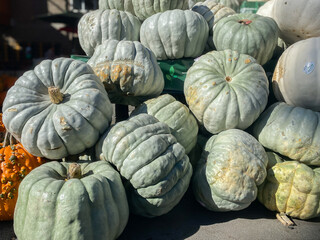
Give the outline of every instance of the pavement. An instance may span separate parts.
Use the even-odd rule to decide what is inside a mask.
[[[275,212],[270,211],[257,201],[255,201],[247,208],[241,211],[220,213],[210,211],[201,206],[195,199],[191,190],[189,189],[178,205],[171,211],[165,215],[153,218],[146,218],[134,215],[130,215],[128,223],[124,231],[117,240],[176,240],[184,239],[195,240],[243,240],[270,240],[320,240],[320,217],[306,221],[296,219],[292,219],[296,225],[291,228],[284,226],[276,219]],[[0,222],[0,240],[11,240],[15,238],[13,230],[13,221],[7,222]]]

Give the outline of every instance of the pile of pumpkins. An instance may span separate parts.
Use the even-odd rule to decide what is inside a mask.
[[[190,186],[198,202],[210,211],[237,211],[248,207],[256,198],[269,209],[295,218],[308,219],[320,216],[320,99],[318,95],[320,76],[320,17],[320,1],[271,0],[259,9],[260,14],[238,13],[241,0],[207,0],[203,2],[183,0],[99,0],[99,9],[85,14],[79,21],[78,31],[80,43],[89,59],[87,63],[69,58],[45,60],[31,70],[24,73],[9,90],[3,104],[3,121],[5,130],[18,141],[19,147],[5,140],[0,154],[2,191],[17,183],[14,189],[0,194],[0,218],[5,221],[14,216],[14,230],[19,240],[28,239],[117,239],[125,229],[130,213],[150,218],[166,214],[176,206]],[[171,60],[191,57],[195,61],[186,74],[183,91],[186,102],[176,100],[174,96],[163,93],[165,81],[157,60]],[[112,123],[113,109],[112,104],[133,105],[135,109],[126,120]],[[8,210],[8,201],[14,195],[19,197]],[[268,78],[266,72],[272,72],[272,80]],[[26,167],[18,161],[22,157]],[[22,147],[29,153],[19,152]],[[300,14],[292,15],[293,9]],[[11,149],[10,153],[5,152],[7,147]],[[294,17],[300,15],[299,21]]]

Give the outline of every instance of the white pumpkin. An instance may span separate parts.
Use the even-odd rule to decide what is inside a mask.
[[[259,8],[256,14],[267,17],[271,17],[272,19],[273,15],[272,13],[273,9],[273,6],[275,1],[274,0],[270,0],[265,3],[260,7]]]
[[[315,111],[320,111],[320,67],[319,69],[320,61],[320,37],[312,38],[297,42],[289,47],[281,56],[277,64],[273,77],[272,83],[275,96],[280,101],[284,101],[290,105],[311,109]]]
[[[320,0],[310,0],[306,1],[298,0],[275,0],[273,8],[273,17],[276,21],[279,27],[280,31],[280,37],[287,43],[291,44],[300,40],[320,36]]]
[[[115,9],[123,11],[129,12],[135,16],[132,3],[132,0],[99,0],[99,9]]]

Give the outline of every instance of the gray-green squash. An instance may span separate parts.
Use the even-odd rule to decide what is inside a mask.
[[[119,174],[109,163],[102,161],[98,161],[90,163],[83,162],[77,164],[64,162],[52,161],[37,168],[26,176],[21,183],[19,187],[18,198],[14,215],[14,231],[19,240],[32,240],[36,239],[49,240],[53,239],[68,240],[72,239],[83,240],[116,239],[123,231],[127,223],[129,215],[129,209],[125,191]]]
[[[211,133],[215,134],[231,128],[246,129],[257,119],[266,106],[269,92],[268,79],[261,65],[256,62],[254,58],[248,55],[229,50],[223,51],[212,51],[200,57],[188,70],[184,84],[184,93],[190,109],[201,124]]]
[[[131,114],[131,117],[142,113],[146,113],[155,117],[161,122],[166,123],[170,128],[171,132],[176,138],[179,143],[185,148],[186,154],[188,154],[195,145],[197,141],[198,128],[198,124],[196,119],[190,111],[188,107],[182,103],[178,101],[172,96],[168,94],[164,94],[156,98],[151,99],[146,101],[142,104],[137,107]]]
[[[208,140],[203,151],[200,159],[196,167],[192,182],[192,188],[197,201],[206,208],[212,211],[217,211],[221,212],[228,211],[235,211],[243,209],[247,207],[256,199],[258,191],[257,187],[263,182],[266,176],[266,168],[268,160],[265,150],[259,142],[253,137],[244,131],[236,129],[230,129],[213,136]]]
[[[271,150],[289,158],[308,165],[313,165],[320,166],[320,113],[307,109],[299,107],[294,107],[282,102],[277,102],[270,106],[259,118],[252,126],[252,132],[253,134],[263,146]]]
[[[259,64],[263,65],[270,60],[277,45],[279,34],[279,30],[276,22],[271,18],[251,13],[243,13],[231,15],[222,19],[214,26],[213,35],[213,41],[217,50],[222,50],[229,49],[237,51],[241,53],[247,54],[255,58]]]
[[[190,10],[182,10],[177,9],[171,10],[162,13],[158,13],[148,18],[142,23],[140,31],[140,40],[142,44],[151,49],[159,60],[186,58],[194,58],[200,56],[204,50],[207,39],[208,39],[209,29],[207,22],[200,14]]]
[[[274,153],[269,153],[269,160],[267,176],[263,184],[259,185],[258,199],[265,207],[272,211],[282,212],[292,217],[302,219],[310,219],[320,216],[320,168],[315,168],[313,169],[302,163],[295,161],[283,161],[279,156]]]
[[[162,72],[152,51],[145,47],[139,41],[121,41],[110,39],[105,41],[95,49],[93,56],[89,59],[88,63],[103,83],[108,93],[110,99],[112,103],[131,105],[138,105],[148,99],[159,96],[163,90],[164,86],[164,80]]]
[[[116,123],[99,141],[97,145],[102,147],[100,158],[113,164],[118,170],[123,178],[127,180],[127,195],[129,203],[130,211],[135,214],[147,217],[153,217],[162,215],[172,210],[179,202],[188,188],[192,173],[192,167],[186,154],[184,149],[170,132],[170,128],[164,123],[160,122],[153,116],[146,114],[139,114],[139,115],[131,117],[128,120]]]
[[[8,91],[3,105],[3,121],[7,129],[32,155],[54,159],[60,159],[69,155],[74,155],[82,152],[86,149],[94,146],[100,135],[108,128],[112,118],[113,111],[112,106],[103,85],[88,64],[81,61],[64,58],[58,58],[54,60],[44,60],[32,70],[26,72],[16,81],[14,86]]]
[[[135,15],[133,7],[132,0],[99,0],[98,5],[99,5],[99,9],[116,9],[122,11],[130,12],[131,14]]]
[[[79,40],[80,44],[86,55],[91,57],[94,52],[94,49],[104,41],[108,39],[125,40],[138,41],[140,32],[141,23],[139,19],[135,16],[128,12],[116,10],[117,9],[107,10],[101,9],[89,12],[83,15],[79,21],[78,26],[78,32]]]

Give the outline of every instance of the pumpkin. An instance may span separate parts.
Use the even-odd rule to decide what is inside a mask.
[[[273,18],[273,6],[275,2],[275,0],[270,0],[266,2],[261,6],[260,6],[256,13],[256,14],[267,17]]]
[[[141,23],[138,18],[131,14],[132,13],[116,10],[117,9],[107,10],[100,9],[93,11],[87,13],[80,18],[78,25],[78,29],[79,41],[82,48],[88,57],[93,55],[95,47],[99,45],[105,40],[109,39],[138,41],[140,31]]]
[[[231,129],[222,132],[209,138],[205,146],[204,150],[198,163],[193,177],[192,188],[197,201],[206,208],[212,211],[234,211],[241,210],[249,206],[256,198],[258,191],[257,187],[263,182],[266,176],[266,168],[268,160],[265,150],[259,142],[253,137],[244,131],[236,129]]]
[[[3,107],[3,122],[7,130],[33,155],[50,159],[60,159],[69,155],[78,154],[91,147],[95,144],[101,134],[107,129],[112,118],[113,109],[103,85],[88,64],[80,61],[66,58],[58,58],[54,60],[44,60],[33,69],[24,73],[9,90],[5,99]]]
[[[222,50],[229,49],[237,51],[241,53],[247,54],[255,58],[259,64],[263,65],[270,60],[277,45],[279,34],[279,30],[276,23],[272,18],[266,17],[251,13],[243,13],[231,15],[220,20],[215,26],[213,32],[213,41],[217,50]]]
[[[139,114],[128,119],[117,123],[103,135],[99,141],[98,146],[102,146],[100,158],[113,164],[120,174],[126,181],[128,202],[129,202],[130,211],[135,214],[147,217],[153,217],[165,214],[172,210],[179,202],[188,188],[192,173],[192,167],[183,147],[177,141],[175,137],[170,133],[170,129],[168,125],[159,121],[153,116],[146,114]]]
[[[189,0],[188,2],[188,6],[190,10],[196,3],[203,1],[201,0]]]
[[[14,211],[16,204],[18,196],[18,189],[21,182],[31,171],[45,162],[43,158],[32,156],[20,143],[4,146],[1,143],[0,150],[0,203],[0,221],[5,221],[13,219]]]
[[[319,126],[320,118],[320,113],[307,109],[299,107],[294,107],[282,102],[277,102],[270,106],[259,118],[252,126],[252,133],[264,147],[269,149],[282,155],[305,164],[310,165],[320,166],[320,155],[319,151],[320,145],[320,130]]]
[[[277,99],[280,101],[284,101],[289,105],[307,108],[316,111],[320,111],[320,97],[318,94],[320,87],[319,81],[320,77],[320,69],[317,67],[320,62],[320,37],[298,41],[287,49],[286,49],[279,59],[273,75],[272,82],[273,90]]]
[[[240,7],[242,3],[245,0],[213,0],[217,3],[219,3],[227,7],[232,9],[237,12],[240,12]]]
[[[206,20],[199,14],[190,10],[185,10],[185,11],[176,9],[153,15],[144,21],[141,26],[140,33],[140,40],[142,44],[151,49],[159,60],[171,59],[188,58],[188,57],[193,58],[200,56],[204,50],[206,42],[208,38],[209,30]]]
[[[198,12],[200,14],[205,18],[209,26],[209,35],[207,43],[209,49],[213,50],[215,47],[214,48],[213,37],[213,28],[216,23],[223,18],[230,15],[236,14],[236,12],[232,9],[216,2],[215,0],[207,0],[203,2],[196,3],[192,9],[192,11]]]
[[[155,14],[162,12],[169,11],[167,10],[180,9],[185,10],[189,8],[189,4],[188,0],[132,0],[132,2],[134,9],[135,15],[142,21],[143,21],[148,18]]]
[[[155,56],[152,51],[145,47],[140,42],[134,41],[120,41],[111,39],[105,41],[95,49],[93,56],[89,59],[88,63],[93,69],[96,74],[104,84],[110,99],[113,103],[129,105],[138,105],[147,99],[159,96],[163,90],[164,86],[164,78]]]
[[[172,134],[177,140],[185,149],[187,155],[195,145],[197,141],[198,128],[198,124],[196,119],[190,111],[188,107],[182,103],[178,101],[172,96],[168,94],[164,94],[156,98],[151,99],[138,106],[131,114],[130,116],[134,116],[142,113],[146,113],[155,117],[161,122],[166,123],[170,128]]]
[[[302,163],[295,161],[285,161],[284,163],[278,155],[268,169],[268,170],[266,179],[263,184],[259,186],[258,199],[265,207],[272,211],[282,212],[292,217],[306,220],[320,216],[320,211],[319,207],[320,201],[320,168],[315,168],[313,169]],[[271,156],[275,156],[274,152]]]
[[[313,37],[320,37],[320,2],[317,0],[302,1],[300,0],[275,0],[273,7],[273,17],[277,23],[280,30],[280,36],[286,43],[291,44],[301,40]]]
[[[223,51],[212,51],[200,57],[188,70],[184,84],[184,92],[188,106],[199,122],[208,131],[213,134],[232,128],[245,129],[249,127],[259,116],[266,106],[269,92],[268,80],[264,70],[255,60],[254,58],[248,55],[229,50]]]
[[[19,189],[19,194],[14,215],[14,230],[16,235],[19,240],[30,239],[59,239],[63,240],[72,239],[84,239],[88,240],[109,239],[116,239],[123,231],[127,223],[129,215],[128,204],[124,188],[119,174],[111,165],[103,161],[73,163],[52,161],[44,164],[31,172],[21,183]]]
[[[130,12],[131,14],[135,15],[134,12],[132,1],[133,0],[99,0],[98,5],[99,5],[99,9],[116,9],[122,11]]]

